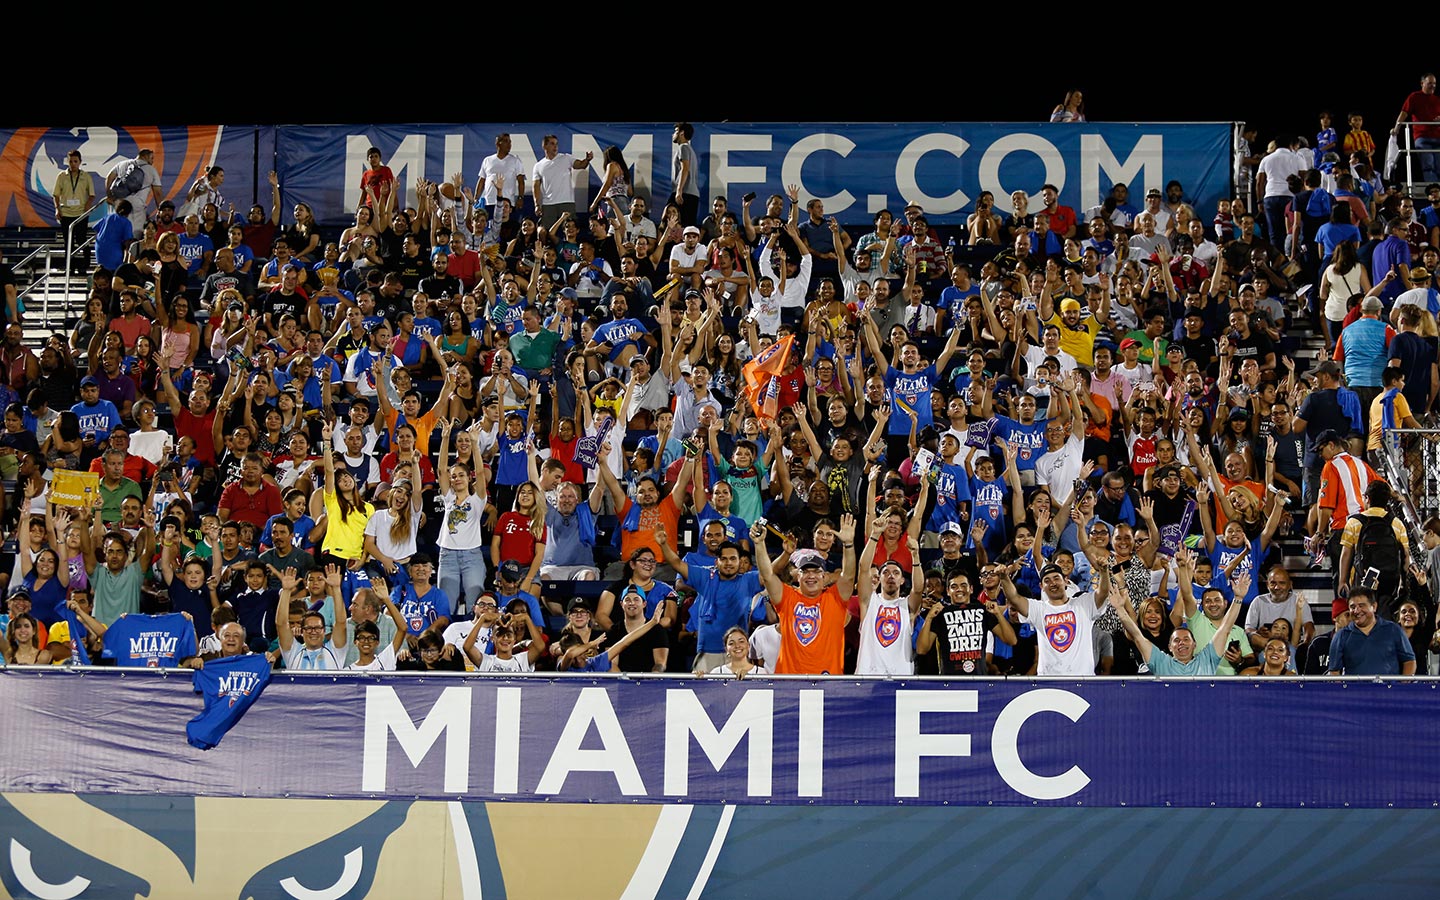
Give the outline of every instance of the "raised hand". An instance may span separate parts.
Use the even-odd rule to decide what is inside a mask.
[[[341,585],[342,581],[342,574],[340,568],[334,564],[330,564],[326,566],[325,572],[326,582],[327,586],[338,589]]]
[[[856,524],[856,520],[854,516],[848,513],[841,516],[839,528],[837,532],[837,536],[843,544],[853,544],[855,535]]]
[[[299,581],[297,571],[294,567],[289,567],[281,573],[280,579],[282,590],[293,593],[298,585]]]

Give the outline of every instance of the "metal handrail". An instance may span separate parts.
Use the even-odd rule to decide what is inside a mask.
[[[80,249],[94,241],[93,236],[78,248],[74,246],[74,229],[80,222],[87,222],[91,213],[108,201],[102,198],[88,208],[82,216],[73,220],[67,228],[65,237],[66,251],[66,258],[65,273],[67,286],[69,285],[72,275],[73,254],[76,250]]]

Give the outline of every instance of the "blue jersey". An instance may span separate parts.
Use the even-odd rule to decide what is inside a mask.
[[[395,588],[392,592],[392,599],[400,610],[407,623],[407,632],[412,635],[420,635],[440,618],[448,618],[452,612],[452,604],[447,594],[438,588],[432,588],[422,596],[418,594],[414,583]]]
[[[886,372],[884,378],[891,405],[891,414],[886,433],[893,435],[909,435],[911,424],[906,406],[917,412],[916,432],[933,424],[933,410],[930,396],[936,386],[936,368],[932,365],[912,374],[906,374],[901,369],[891,366]],[[898,465],[900,460],[890,462],[892,466]]]
[[[1260,579],[1257,574],[1264,554],[1259,537],[1249,542],[1249,552],[1230,574],[1227,580],[1222,574],[1222,569],[1247,550],[1244,546],[1237,548],[1229,547],[1222,538],[1217,538],[1214,548],[1209,554],[1216,577],[1230,581],[1242,573],[1249,573],[1251,577],[1250,587],[1246,595],[1238,599],[1243,603],[1248,604],[1259,594]],[[1197,603],[1199,598],[1199,590],[1196,594]]]
[[[934,477],[932,482],[935,506],[925,527],[927,531],[939,532],[943,525],[950,522],[959,524],[963,522],[959,516],[960,503],[971,501],[969,478],[963,466],[956,464],[945,464],[936,459],[932,469]]]
[[[1049,420],[1048,418],[1037,418],[1028,426],[1006,416],[997,416],[997,424],[993,433],[993,437],[1000,437],[1017,447],[1016,467],[1018,471],[1033,470],[1038,459],[1045,452],[1046,446],[1044,432]]]
[[[701,534],[709,521],[719,521],[724,527],[726,540],[738,543],[749,540],[749,525],[747,521],[733,513],[722,516],[707,504],[698,517]]]
[[[529,481],[528,468],[529,457],[526,451],[526,438],[522,436],[518,438],[512,438],[503,433],[497,439],[497,454],[495,462],[495,485],[519,485]]]
[[[193,689],[204,696],[204,710],[186,725],[187,740],[193,746],[205,750],[215,747],[259,697],[270,678],[271,666],[264,653],[214,659],[193,674]]]
[[[543,627],[546,619],[538,597],[530,592],[522,591],[509,595],[499,594],[497,590],[497,601],[499,608],[503,611],[512,600],[523,599],[527,605],[531,619],[538,627]]]
[[[1006,525],[1005,508],[1006,498],[1010,491],[1009,486],[1001,477],[987,483],[976,476],[971,477],[970,492],[973,499],[972,508],[972,521],[985,520],[987,527],[982,542],[991,558],[995,558],[1007,541],[1005,537]],[[973,541],[967,536],[967,546],[973,547]]]
[[[104,657],[115,660],[119,667],[177,667],[180,661],[198,655],[195,629],[190,620],[179,612],[157,616],[125,615],[110,626],[104,636]]]
[[[631,345],[638,347],[638,341],[642,335],[648,334],[648,330],[637,319],[627,318],[612,321],[603,325],[595,331],[593,339],[598,344],[607,344],[611,346],[610,361],[617,360],[624,346]]]

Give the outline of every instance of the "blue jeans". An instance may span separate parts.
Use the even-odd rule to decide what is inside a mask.
[[[1440,183],[1440,139],[1415,137],[1413,143],[1414,149],[1436,151],[1415,154],[1421,174],[1422,179],[1426,184],[1433,183]]]
[[[1285,215],[1285,208],[1293,199],[1290,194],[1277,195],[1263,198],[1263,206],[1268,238],[1269,242],[1279,251],[1286,252],[1286,239],[1287,233]]]
[[[483,591],[486,573],[483,546],[468,550],[439,549],[438,586],[451,600],[454,607],[449,613],[453,616],[462,603],[466,610],[472,610],[475,601]]]

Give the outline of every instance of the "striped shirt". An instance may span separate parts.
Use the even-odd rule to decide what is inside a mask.
[[[1319,507],[1333,509],[1330,526],[1334,530],[1340,530],[1344,528],[1349,517],[1359,513],[1366,508],[1365,492],[1371,480],[1380,480],[1378,474],[1364,461],[1342,452],[1326,463],[1322,472],[1319,496]]]

